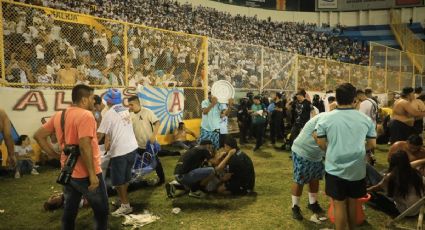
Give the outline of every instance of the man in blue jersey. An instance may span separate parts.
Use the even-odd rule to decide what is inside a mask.
[[[326,194],[334,200],[335,214],[335,225],[337,230],[342,229],[346,229],[348,224],[349,229],[354,229],[356,220],[356,203],[357,199],[366,196],[366,163],[365,158],[366,150],[376,147],[376,135],[375,126],[371,119],[354,108],[354,99],[356,96],[356,88],[349,83],[345,83],[338,86],[336,90],[336,98],[338,105],[334,111],[324,114],[316,124],[317,142],[321,149],[326,151],[325,169],[326,173],[325,177],[326,181],[325,188]]]

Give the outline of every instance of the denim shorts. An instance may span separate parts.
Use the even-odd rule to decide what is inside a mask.
[[[110,163],[111,181],[113,186],[117,186],[122,185],[128,183],[131,179],[131,171],[133,167],[135,160],[137,149],[125,155],[111,158]]]

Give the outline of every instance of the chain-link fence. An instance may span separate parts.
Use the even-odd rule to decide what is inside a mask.
[[[155,85],[161,87],[202,87],[201,74],[204,64],[204,55],[203,51],[204,41],[202,37],[166,31],[149,28],[137,25],[130,25],[128,28],[128,49],[129,85],[142,84]]]
[[[298,88],[302,88],[311,91],[316,91],[323,92],[327,90],[326,83],[326,61],[323,59],[319,59],[311,57],[299,56],[298,59],[297,73],[298,81]]]
[[[262,57],[263,55],[262,61],[264,66],[263,71],[263,84],[262,89],[265,90],[295,91],[296,86],[295,82],[295,78],[296,62],[297,57],[295,54],[286,52],[279,51],[267,48],[263,48]]]
[[[94,85],[125,86],[125,69],[123,53],[123,44],[122,40],[124,28],[123,24],[116,22],[67,12],[2,2],[2,11],[4,20],[3,25],[4,56],[5,70],[5,80],[10,83],[17,83],[39,87],[61,87],[65,88],[80,83]]]
[[[351,82],[359,88],[372,87],[377,92],[398,91],[404,86],[422,83],[423,75],[415,66],[411,54],[398,51],[381,45],[371,44],[370,67],[360,66],[323,59],[303,56],[253,45],[243,44],[147,27],[130,23],[98,18],[91,16],[17,3],[1,1],[3,44],[0,48],[4,56],[0,63],[3,72],[2,77],[7,86],[33,88],[69,88],[75,84],[83,83],[98,87],[123,87],[145,85],[160,87],[182,87],[187,89],[190,107],[199,107],[197,103],[205,96],[205,89],[218,80],[228,80],[237,90],[266,91],[293,91],[300,87],[310,91],[323,91],[334,89],[336,85],[345,82]],[[195,109],[186,116],[191,117],[200,117],[199,111]],[[423,60],[418,57],[417,61]]]
[[[371,72],[372,88],[377,89],[382,92],[395,91],[400,91],[403,87],[410,86],[421,86],[423,76],[417,69],[411,58],[410,53],[405,52],[389,47],[379,44],[370,42],[370,66]]]
[[[145,27],[145,26],[105,19],[64,11],[12,2],[0,1],[2,19],[2,40],[0,54],[4,54],[0,64],[2,68],[2,84],[9,87],[39,88],[46,89],[65,89],[70,88],[77,84],[87,84],[97,88],[105,88],[114,87],[119,88],[144,86],[184,88],[185,102],[185,119],[198,118],[202,117],[199,106],[205,95],[205,74],[207,41],[205,37]]]
[[[208,85],[211,86],[216,80],[227,80],[232,84],[234,88],[241,89],[260,89],[262,85],[262,62],[261,57],[262,47],[258,46],[244,44],[228,41],[213,39],[208,39]]]

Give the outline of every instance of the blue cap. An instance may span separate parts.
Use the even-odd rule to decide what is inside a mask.
[[[113,105],[122,103],[121,93],[118,89],[114,89],[110,88],[104,96],[104,100],[108,103]]]

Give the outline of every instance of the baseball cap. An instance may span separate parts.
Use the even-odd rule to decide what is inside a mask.
[[[113,105],[122,103],[121,92],[117,89],[110,88],[104,96],[104,100],[108,103]]]

